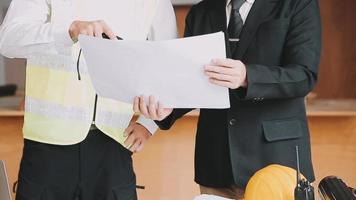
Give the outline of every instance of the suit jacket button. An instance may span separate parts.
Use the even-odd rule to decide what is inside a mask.
[[[237,121],[235,120],[237,119],[231,119],[229,122],[229,123],[231,126],[235,125]]]

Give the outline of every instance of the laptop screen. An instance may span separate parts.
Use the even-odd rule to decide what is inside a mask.
[[[11,196],[9,187],[7,175],[5,165],[6,164],[2,161],[0,161],[0,199],[3,200],[11,200]]]

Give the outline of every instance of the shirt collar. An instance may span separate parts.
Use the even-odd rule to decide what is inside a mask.
[[[255,1],[256,0],[246,0],[246,2],[252,5]],[[229,6],[232,0],[227,0],[227,2],[226,6]]]

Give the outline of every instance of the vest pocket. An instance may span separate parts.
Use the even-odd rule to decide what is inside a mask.
[[[24,178],[20,178],[19,180],[18,187],[16,195],[16,199],[19,200],[45,200],[45,196],[44,195],[45,188]]]
[[[263,130],[265,139],[269,142],[273,142],[282,140],[295,139],[302,137],[303,133],[303,131],[301,123],[298,119],[284,119],[286,120],[281,120],[267,121],[263,122],[262,127],[263,125]]]

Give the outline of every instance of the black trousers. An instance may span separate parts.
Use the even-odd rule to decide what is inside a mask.
[[[40,143],[28,140],[24,140],[24,146],[23,155],[20,168],[18,187],[16,198],[18,200],[137,200],[136,187],[136,178],[133,170],[131,152],[98,130],[90,131],[90,132],[85,140],[79,144],[67,146],[52,145]]]

